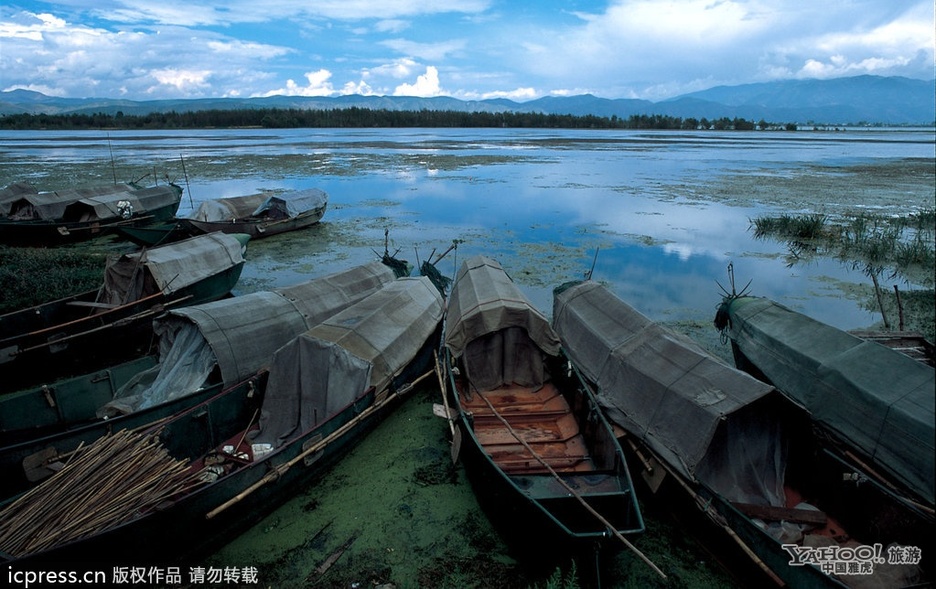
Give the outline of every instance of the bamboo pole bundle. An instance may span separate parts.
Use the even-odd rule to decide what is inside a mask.
[[[0,513],[0,550],[18,557],[50,549],[65,543],[94,535],[133,519],[165,499],[191,486],[200,473],[193,473],[186,461],[177,460],[168,454],[155,433],[143,434],[128,429],[103,438],[80,450],[66,467],[7,506]]]

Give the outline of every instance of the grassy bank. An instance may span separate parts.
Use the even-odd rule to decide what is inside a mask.
[[[31,306],[100,287],[102,283],[108,250],[100,247],[62,248],[20,248],[0,246],[0,314]]]

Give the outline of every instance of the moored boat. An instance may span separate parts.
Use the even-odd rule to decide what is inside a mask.
[[[773,387],[723,363],[689,339],[649,320],[597,282],[587,281],[562,285],[554,294],[553,323],[573,363],[593,386],[606,415],[623,431],[624,444],[650,490],[682,512],[697,512],[703,542],[730,550],[722,555],[729,570],[744,571],[741,579],[752,586],[787,585],[792,587],[911,586],[931,579],[927,571],[932,515],[906,502],[886,487],[869,478],[858,464],[845,462],[823,447],[822,438],[815,436],[807,413],[788,400]]]
[[[182,188],[173,184],[141,188],[134,185],[118,185],[49,193],[27,194],[9,204],[11,212],[5,217],[0,219],[0,243],[25,246],[50,246],[85,240],[108,234],[118,227],[148,224],[172,219],[177,212],[181,200]]]
[[[264,193],[237,197],[220,198],[203,202],[195,211],[179,219],[182,224],[194,230],[204,232],[218,231],[250,234],[255,239],[304,228],[319,222],[325,213],[327,205],[327,194],[318,188],[277,194]]]
[[[116,229],[116,234],[120,237],[128,240],[142,247],[152,247],[177,241],[203,233],[195,230],[177,220],[161,223],[156,223],[134,226],[121,226]]]
[[[325,470],[378,422],[420,379],[430,376],[443,312],[442,298],[428,278],[400,278],[298,337],[275,353],[269,370],[147,431],[139,444],[131,438],[132,451],[118,453],[89,466],[84,456],[97,457],[95,445],[50,480],[0,511],[0,547],[12,572],[51,563],[78,569],[148,563],[200,563],[199,558],[257,520]],[[118,491],[110,482],[67,497],[90,509],[82,519],[91,523],[87,530],[70,527],[67,536],[56,527],[56,518],[76,505],[57,505],[55,512],[27,521],[18,517],[22,509],[40,508],[56,502],[47,500],[73,475],[83,484],[86,472],[100,468],[124,470],[118,462],[128,455],[147,464],[158,450],[170,464],[160,466],[160,478],[135,486],[126,501],[114,499]],[[28,531],[28,539],[11,529],[12,523]],[[131,507],[100,514],[116,505]]]
[[[269,292],[259,292],[172,311],[155,319],[154,331],[158,338],[159,356],[121,364],[104,371],[0,397],[0,412],[4,429],[0,438],[11,442],[0,449],[0,498],[22,491],[59,470],[64,457],[84,443],[88,443],[108,433],[127,428],[135,428],[171,416],[267,369],[276,350],[303,332],[374,293],[394,280],[396,274],[383,263],[373,262]]]
[[[477,494],[508,541],[518,550],[539,556],[591,552],[643,531],[643,522],[621,448],[592,395],[567,369],[558,338],[543,315],[535,310],[497,261],[478,255],[463,262],[453,285],[446,318],[445,344],[449,397],[460,434],[460,455]]]
[[[719,309],[716,323],[731,341],[736,365],[769,383],[807,410],[818,427],[842,456],[851,461],[860,461],[887,483],[899,488],[903,494],[932,510],[934,506],[934,480],[936,476],[936,401],[936,372],[934,368],[878,343],[861,339],[765,298],[740,296],[725,298]]]
[[[86,373],[147,353],[152,335],[152,319],[166,308],[215,300],[228,294],[238,280],[245,260],[243,256],[249,238],[245,235],[227,235],[218,233],[201,236],[173,244],[120,256],[107,263],[101,288],[0,316],[0,393],[9,392],[72,375]]]

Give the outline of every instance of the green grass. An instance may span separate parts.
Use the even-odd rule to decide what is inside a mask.
[[[786,239],[817,239],[823,237],[827,224],[827,219],[825,215],[818,214],[802,215],[783,214],[773,217],[759,217],[752,220],[755,237],[759,238],[774,237]]]
[[[96,288],[102,284],[106,257],[106,253],[75,248],[44,249],[40,248],[19,248],[0,246],[0,301],[0,314],[9,312]]]

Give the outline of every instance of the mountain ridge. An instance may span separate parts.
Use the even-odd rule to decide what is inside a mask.
[[[378,110],[447,110],[473,112],[534,112],[547,114],[628,118],[643,115],[662,115],[686,118],[742,118],[754,121],[765,120],[769,122],[826,125],[936,125],[936,80],[920,80],[908,78],[864,75],[826,80],[790,80],[715,87],[681,95],[657,102],[639,99],[607,99],[588,94],[561,97],[548,96],[521,103],[507,99],[463,100],[446,96],[426,98],[407,96],[345,95],[332,97],[277,96],[246,98],[214,98],[142,101],[102,98],[60,98],[22,89],[0,92],[0,116],[12,114],[112,114],[143,115],[155,112],[241,109],[245,108],[314,109],[327,110],[356,107]]]

